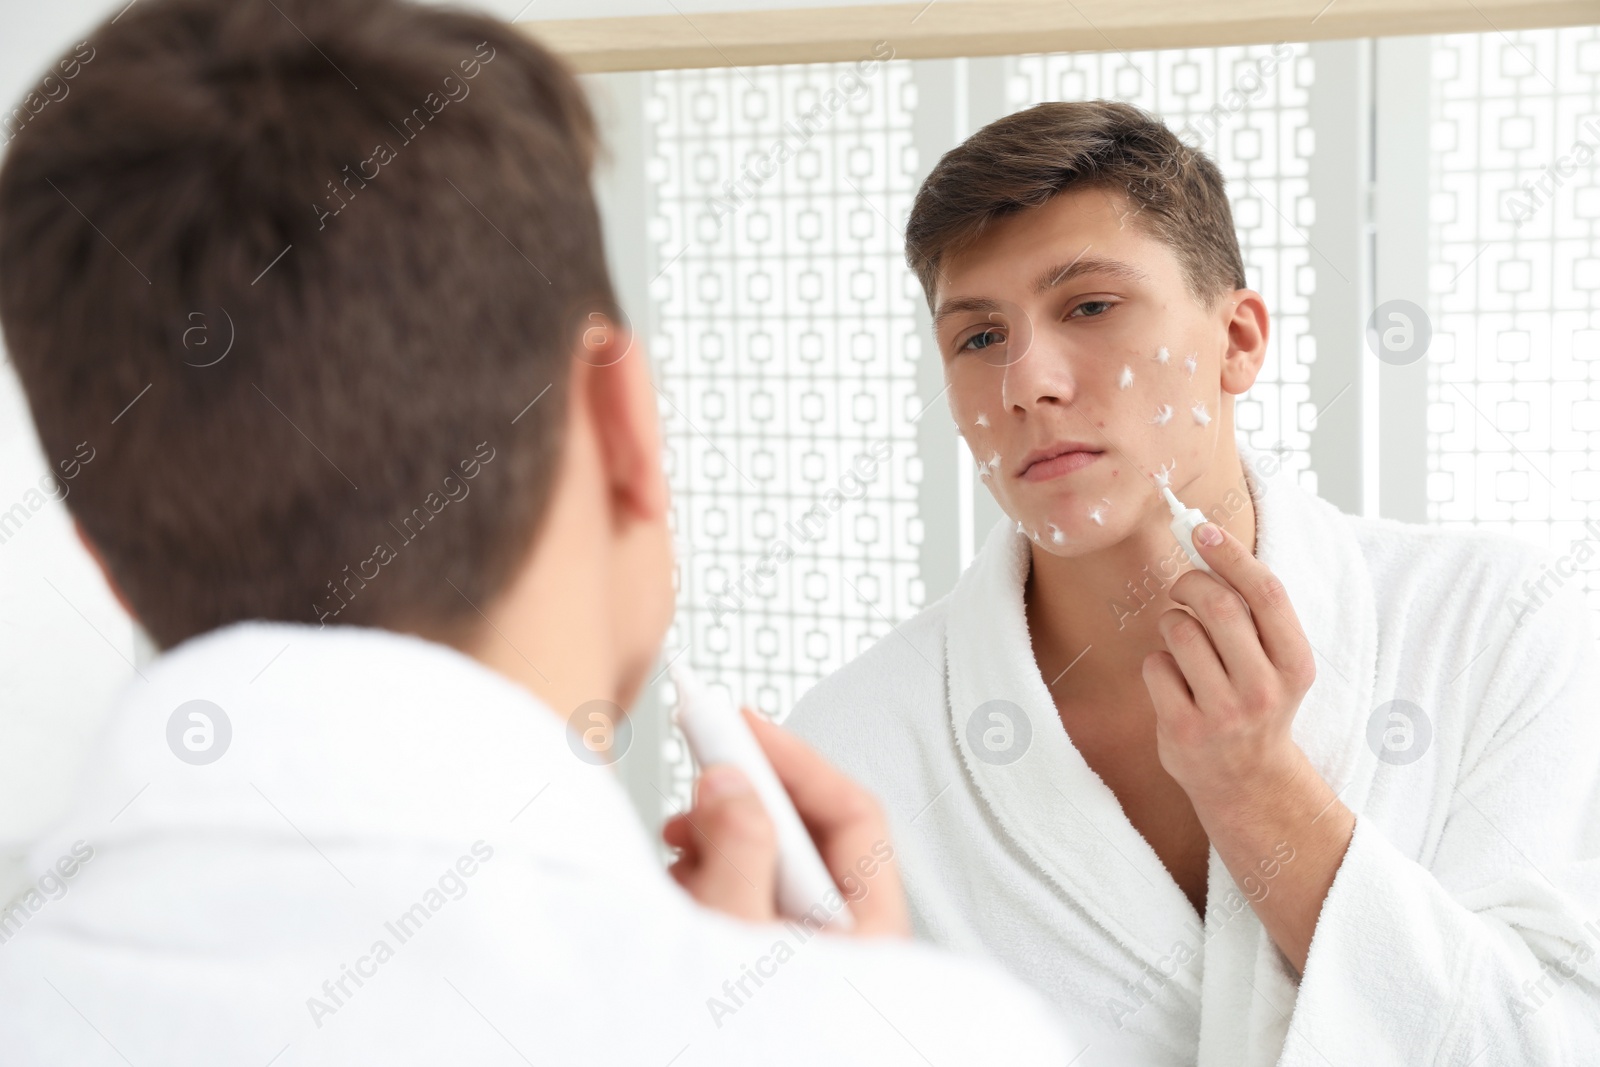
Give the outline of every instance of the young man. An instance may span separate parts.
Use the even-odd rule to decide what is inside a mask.
[[[929,299],[952,412],[1006,518],[952,592],[801,700],[793,728],[877,791],[895,819],[915,925],[936,942],[986,945],[1093,1033],[1083,1062],[1223,1065],[1569,1063],[1600,1042],[1600,720],[1590,619],[1570,566],[1547,569],[1519,541],[1350,517],[1302,490],[1264,454],[1236,447],[1233,398],[1253,384],[1267,352],[1268,310],[1246,283],[1220,174],[1144,112],[1120,103],[1044,104],[993,123],[941,159],[918,194],[907,229],[907,256]],[[1193,540],[1214,575],[1195,568],[1174,539],[1159,485],[1211,518]]]
[[[668,825],[683,854],[668,878],[613,776],[565,726],[630,704],[650,674],[673,604],[667,499],[649,370],[636,341],[620,331],[589,182],[596,130],[577,83],[555,59],[510,27],[471,15],[380,0],[146,0],[100,28],[68,102],[43,114],[14,141],[0,177],[0,319],[48,456],[95,448],[69,499],[85,540],[131,611],[165,651],[114,709],[75,816],[34,854],[35,886],[0,912],[0,1063],[566,1063],[571,1064],[1065,1063],[1073,1051],[1038,996],[989,965],[968,965],[906,940],[905,907],[883,818],[869,797],[776,727],[753,723],[850,902],[859,938],[775,921],[773,829],[737,771],[709,768],[693,815]]]

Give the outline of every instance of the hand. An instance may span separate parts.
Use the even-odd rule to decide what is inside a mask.
[[[1169,594],[1182,608],[1169,609],[1158,621],[1167,650],[1153,652],[1143,661],[1143,677],[1156,711],[1158,754],[1162,764],[1199,807],[1241,799],[1259,800],[1287,787],[1309,767],[1291,735],[1292,719],[1315,677],[1315,659],[1281,581],[1240,542],[1216,523],[1207,523],[1195,529],[1194,544],[1217,577],[1196,569],[1180,575]],[[1201,532],[1216,531],[1222,538],[1216,546],[1203,543]]]
[[[1245,886],[1271,857],[1281,864],[1272,893],[1250,902],[1264,927],[1297,972],[1304,973],[1320,912],[1354,833],[1355,816],[1292,740],[1292,720],[1315,677],[1314,655],[1280,581],[1236,538],[1210,522],[1196,529],[1195,546],[1217,577],[1196,569],[1179,576],[1169,594],[1182,606],[1165,612],[1158,623],[1168,650],[1153,652],[1143,660],[1143,676],[1156,710],[1158,753],[1163,766],[1186,791],[1211,843],[1237,883]],[[1208,546],[1198,535],[1206,529],[1222,534],[1218,544]]]
[[[874,797],[793,735],[746,708],[744,716],[791,799],[855,918],[854,935],[910,935],[905,899],[883,813]],[[775,896],[777,845],[772,824],[744,774],[730,764],[706,767],[699,780],[693,810],[670,818],[661,831],[666,844],[682,851],[668,871],[699,903],[751,922],[768,922],[777,920]]]

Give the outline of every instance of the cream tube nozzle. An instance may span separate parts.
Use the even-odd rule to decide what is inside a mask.
[[[1193,541],[1193,530],[1208,521],[1204,514],[1199,510],[1185,506],[1168,487],[1161,487],[1160,491],[1165,499],[1174,518],[1169,526],[1173,536],[1183,548],[1195,567],[1211,574],[1216,574],[1200,554]]]

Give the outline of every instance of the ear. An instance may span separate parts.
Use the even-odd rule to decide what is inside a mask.
[[[138,622],[138,617],[107,565],[102,554],[78,520],[74,517],[73,526],[78,539],[99,570],[103,579],[119,605],[129,617]]]
[[[670,501],[661,456],[661,442],[654,388],[647,359],[635,335],[609,322],[592,321],[585,331],[571,370],[579,379],[573,394],[587,405],[600,448],[602,469],[613,505],[613,518],[619,525],[627,521],[654,522],[665,516]]]
[[[1254,383],[1265,361],[1270,328],[1269,316],[1265,302],[1259,293],[1248,289],[1238,289],[1222,300],[1222,312],[1227,318],[1226,323],[1228,346],[1223,358],[1221,384],[1224,392],[1236,395],[1246,392]]]

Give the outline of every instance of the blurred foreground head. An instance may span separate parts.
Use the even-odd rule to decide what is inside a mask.
[[[96,456],[75,479],[68,506],[129,606],[161,647],[243,619],[376,625],[463,643],[486,621],[480,612],[514,583],[553,507],[583,376],[599,377],[626,352],[589,181],[598,141],[580,86],[561,62],[516,29],[486,17],[383,0],[146,0],[101,26],[76,50],[70,92],[15,129],[0,179],[0,321],[51,467],[87,441]],[[618,417],[647,439],[655,424],[602,386],[586,422],[597,458],[592,495],[602,511],[618,452],[606,426]],[[626,477],[660,480],[636,461]]]

